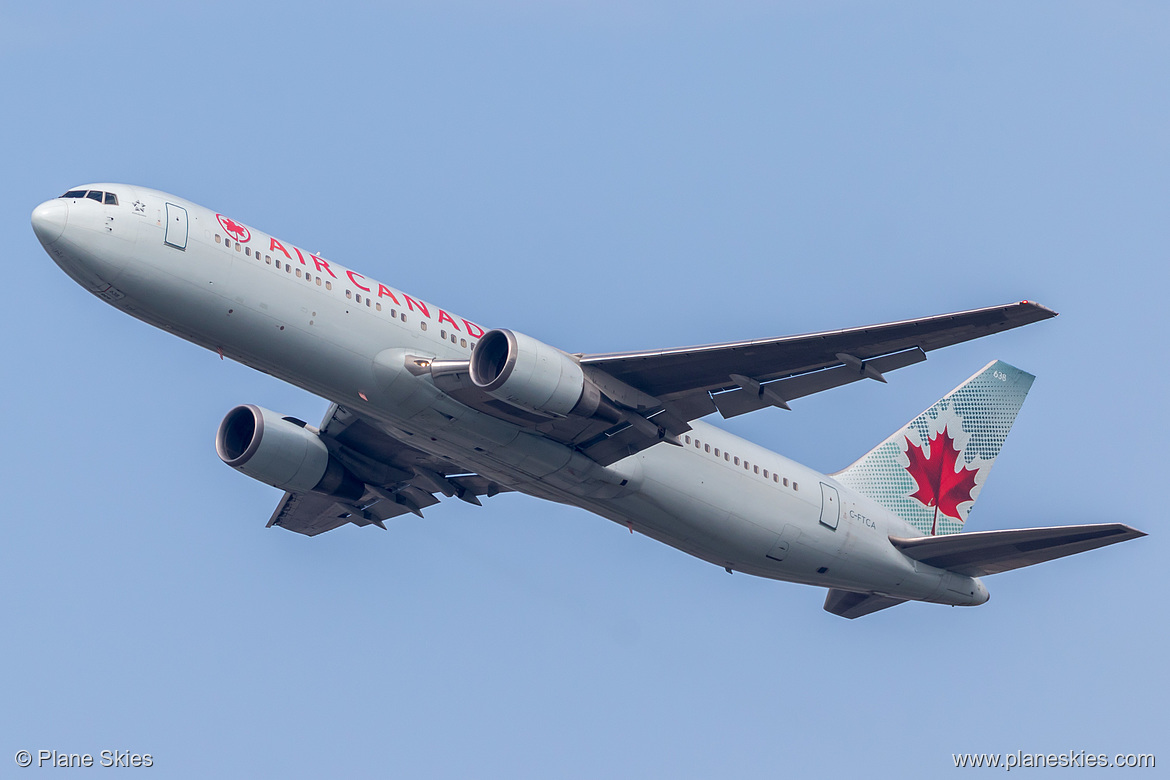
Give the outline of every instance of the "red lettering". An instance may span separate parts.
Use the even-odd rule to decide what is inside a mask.
[[[328,262],[319,257],[311,254],[311,256],[318,271],[325,271],[332,277],[336,279],[336,276],[329,266]]]
[[[388,297],[398,305],[401,305],[398,300],[390,289],[379,283],[377,297]]]
[[[463,322],[467,329],[467,334],[473,338],[480,338],[486,333],[481,327],[463,318]]]
[[[460,329],[453,319],[444,310],[440,309],[438,311],[438,321],[440,324],[445,321],[451,324],[454,330],[460,331]]]
[[[270,251],[276,251],[278,250],[284,254],[287,258],[291,260],[291,256],[279,241],[274,238],[270,238]]]
[[[358,278],[364,279],[364,277],[348,269],[346,273],[354,285],[367,292],[370,292],[370,289],[361,284],[357,279]]]
[[[431,316],[428,309],[425,304],[415,300],[406,294],[402,294],[407,303],[408,309],[409,307],[412,311],[416,305],[419,309],[428,319]]]
[[[302,265],[307,265],[299,249],[294,246],[294,250],[298,256],[299,259]]]

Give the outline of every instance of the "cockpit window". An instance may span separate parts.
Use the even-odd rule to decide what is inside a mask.
[[[100,204],[118,206],[118,200],[116,194],[110,192],[77,190],[71,190],[59,197],[64,198],[88,198],[94,200]]]

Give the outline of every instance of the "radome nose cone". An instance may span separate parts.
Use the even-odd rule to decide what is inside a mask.
[[[47,247],[57,240],[62,234],[67,222],[68,212],[68,203],[61,199],[54,199],[45,202],[36,207],[32,213],[31,221],[34,231],[42,245]]]

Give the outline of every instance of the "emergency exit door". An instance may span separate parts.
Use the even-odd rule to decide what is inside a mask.
[[[171,203],[166,203],[166,226],[164,242],[168,245],[181,250],[185,250],[188,238],[188,214],[185,208]]]

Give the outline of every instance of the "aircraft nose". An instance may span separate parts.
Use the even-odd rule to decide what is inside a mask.
[[[47,247],[56,241],[62,234],[67,222],[68,214],[68,203],[60,198],[44,202],[35,208],[32,214],[31,220],[34,231],[42,245]]]

